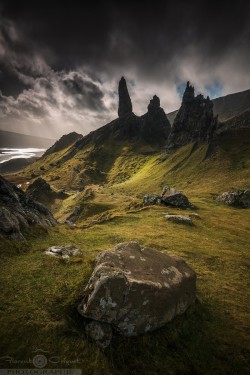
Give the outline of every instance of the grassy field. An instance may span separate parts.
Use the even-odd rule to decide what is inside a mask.
[[[1,263],[0,284],[0,331],[1,335],[0,346],[1,356],[9,356],[21,361],[27,361],[37,354],[36,349],[42,349],[48,359],[54,361],[56,355],[58,363],[48,362],[47,368],[81,368],[83,375],[154,374],[179,375],[212,374],[248,374],[250,370],[248,361],[250,353],[249,271],[250,267],[249,248],[250,239],[249,226],[249,210],[227,207],[213,201],[213,195],[234,187],[249,188],[249,175],[250,153],[246,136],[241,133],[241,147],[233,147],[230,140],[224,138],[212,157],[206,158],[207,146],[196,148],[189,145],[166,157],[159,153],[146,156],[120,145],[102,166],[105,170],[105,182],[89,184],[85,189],[64,200],[54,202],[51,206],[61,223],[76,205],[83,208],[74,228],[61,224],[51,229],[35,228],[26,236],[27,240],[22,242],[0,240]],[[110,347],[102,352],[94,343],[87,341],[83,327],[83,322],[77,311],[80,295],[94,267],[94,260],[99,252],[111,248],[118,243],[135,240],[144,245],[181,256],[197,273],[197,304],[160,330],[135,338],[115,337]],[[187,194],[201,218],[193,217],[194,226],[189,226],[167,222],[163,215],[167,212],[192,214],[192,212],[156,206],[141,208],[142,194],[158,192],[166,184],[179,188]],[[51,245],[72,244],[82,249],[83,254],[69,260],[55,259],[45,255],[43,251]],[[1,359],[1,368],[34,368],[33,364],[9,363]],[[69,164],[62,166],[62,179],[55,182],[56,188],[63,188],[64,183],[68,184],[67,172]],[[44,162],[47,173],[41,172],[49,181],[56,172]],[[28,169],[20,176],[11,176],[14,180],[19,177],[28,180],[32,170]],[[42,161],[32,167],[34,172],[39,172]],[[92,167],[101,169],[100,157]],[[69,162],[75,164],[76,160]]]

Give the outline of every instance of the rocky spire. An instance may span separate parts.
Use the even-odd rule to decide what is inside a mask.
[[[149,104],[148,107],[148,112],[153,112],[159,108],[160,108],[160,101],[159,96],[158,98],[155,94],[153,97],[153,99],[151,99]]]
[[[142,122],[140,131],[143,139],[151,145],[155,145],[162,146],[166,145],[167,141],[171,128],[169,121],[164,111],[160,106],[160,99],[155,94],[148,105],[148,112],[141,117]]]
[[[183,93],[183,98],[182,103],[189,102],[193,100],[194,98],[194,88],[191,84],[190,86],[190,82],[188,80],[186,87],[184,94]]]
[[[124,77],[122,77],[119,83],[119,89],[118,87],[119,97],[119,101],[118,116],[121,117],[126,115],[132,113],[132,105],[130,97],[128,91],[126,81]]]

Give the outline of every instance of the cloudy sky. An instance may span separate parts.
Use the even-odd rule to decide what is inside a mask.
[[[162,106],[167,113],[179,108],[184,85],[187,80],[194,84],[197,93],[201,92],[213,98],[250,88],[250,5],[248,1],[227,2],[197,1],[156,1],[127,1],[120,5],[118,1],[85,1],[80,5],[72,1],[63,6],[62,3],[46,5],[44,1],[9,1],[0,1],[0,129],[52,138],[56,138],[73,130],[85,134],[117,117],[117,83],[122,75],[126,77],[135,113],[141,115],[145,112],[150,99],[155,93],[160,97]]]

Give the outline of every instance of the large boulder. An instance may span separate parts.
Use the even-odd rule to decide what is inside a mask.
[[[102,323],[108,323],[119,333],[126,336],[133,336],[154,330],[163,326],[177,315],[184,313],[188,307],[195,302],[196,274],[181,258],[163,253],[148,247],[142,247],[136,241],[118,244],[112,251],[103,251],[97,259],[95,268],[83,294],[83,299],[79,307],[80,314],[89,319]],[[103,329],[98,330],[101,334],[103,341]]]
[[[222,193],[218,198],[217,196],[217,201],[225,204],[230,206],[242,208],[250,208],[250,189],[246,189],[248,190],[239,190],[230,192],[226,192]]]

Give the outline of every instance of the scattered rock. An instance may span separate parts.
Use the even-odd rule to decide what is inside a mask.
[[[163,326],[177,315],[184,313],[189,306],[195,302],[196,274],[181,258],[165,254],[150,248],[141,247],[137,242],[120,243],[112,251],[103,251],[97,259],[95,268],[83,294],[83,299],[79,307],[80,314],[89,319],[109,324],[119,333],[126,336],[133,336],[154,330]]]
[[[119,101],[118,116],[120,117],[125,116],[132,113],[132,105],[130,97],[128,91],[126,81],[124,77],[122,77],[119,83],[118,91],[119,95]]]
[[[57,257],[65,258],[69,258],[73,256],[78,255],[82,253],[81,250],[71,245],[62,246],[64,245],[60,246],[53,246],[47,249],[45,252],[46,255],[49,255]]]
[[[192,219],[188,216],[182,215],[169,214],[165,215],[165,218],[170,221],[177,223],[192,225],[193,225]]]
[[[217,201],[225,204],[230,206],[242,208],[250,208],[250,189],[246,189],[248,190],[240,190],[229,192],[225,192],[218,197],[217,196]]]

